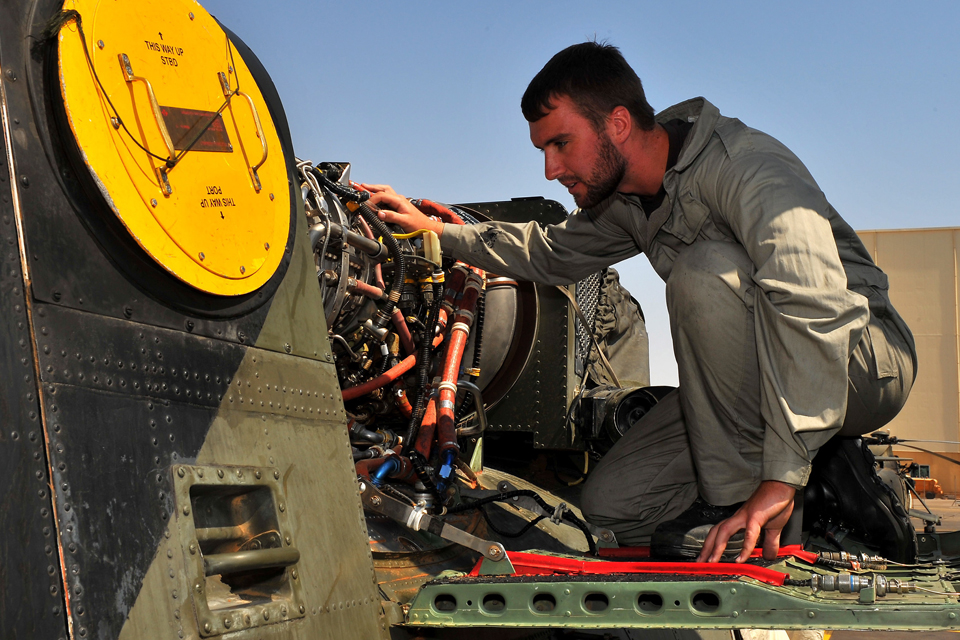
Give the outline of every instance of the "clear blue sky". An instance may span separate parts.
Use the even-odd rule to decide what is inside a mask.
[[[211,0],[202,4],[256,52],[280,90],[298,156],[316,161],[350,161],[355,180],[392,183],[400,193],[447,202],[483,201],[542,194],[572,208],[573,202],[562,187],[544,180],[541,154],[531,146],[518,101],[530,79],[554,53],[569,45],[596,37],[618,45],[644,82],[649,102],[658,110],[691,97],[704,95],[723,112],[782,140],[805,162],[834,206],[857,229],[960,226],[955,185],[960,184],[960,126],[956,112],[960,97],[960,2],[658,2],[330,2]],[[642,256],[619,265],[623,280],[642,304],[648,318],[654,383],[677,383],[663,297],[663,286]]]

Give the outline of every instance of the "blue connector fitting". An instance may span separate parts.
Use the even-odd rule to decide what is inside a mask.
[[[447,487],[453,474],[453,465],[458,453],[453,449],[447,449],[442,455],[442,464],[438,472],[438,476],[437,487],[438,491],[442,493]]]
[[[392,474],[397,472],[401,466],[395,458],[388,458],[377,470],[374,474],[371,479],[375,486],[380,487],[385,480]]]

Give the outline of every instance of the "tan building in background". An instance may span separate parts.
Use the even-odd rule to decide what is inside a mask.
[[[960,250],[960,228],[862,231],[858,233],[873,258],[889,277],[891,299],[913,332],[917,345],[919,362],[917,378],[907,404],[899,415],[887,427],[891,434],[902,439],[960,441],[960,281],[958,277],[958,254]],[[960,467],[926,453],[895,447],[896,454],[930,467],[930,476],[936,478],[947,495],[960,495]],[[919,447],[939,452],[960,462],[960,448],[956,444],[916,443]]]

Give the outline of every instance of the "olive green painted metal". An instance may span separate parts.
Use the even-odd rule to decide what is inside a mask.
[[[559,579],[525,576],[494,580],[471,578],[432,582],[424,586],[412,603],[406,619],[409,626],[438,627],[628,628],[695,628],[732,629],[741,628],[898,630],[951,630],[960,628],[960,606],[955,598],[930,594],[889,595],[870,604],[861,604],[856,594],[813,594],[809,588],[775,587],[747,578],[720,581],[715,579],[678,581],[674,575],[655,580],[647,576],[608,576],[606,580],[574,581],[568,575]],[[941,590],[946,586],[935,580],[935,588]]]
[[[284,278],[271,303],[270,311],[256,340],[257,348],[333,363],[323,310],[323,305],[311,248],[307,236],[303,202],[299,197],[296,201],[297,210],[294,249],[294,254]]]
[[[185,597],[191,600],[198,620],[197,627],[203,636],[216,636],[236,629],[262,626],[302,617],[306,609],[297,569],[300,553],[293,541],[286,495],[280,481],[279,469],[272,467],[209,466],[179,465],[173,473],[177,507],[177,520],[189,588]]]

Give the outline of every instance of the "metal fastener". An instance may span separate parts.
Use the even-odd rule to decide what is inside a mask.
[[[203,626],[203,629],[205,633],[211,633],[212,631],[212,626],[209,622],[205,622]]]
[[[243,274],[245,273],[245,268],[242,264],[240,267],[240,273]]]
[[[282,512],[286,511],[285,510],[285,504],[282,502],[281,501],[278,505],[279,510]]]
[[[257,480],[261,479],[262,475],[261,471],[257,470],[255,473],[255,476]]]
[[[189,551],[190,553],[195,555],[197,551],[197,545],[195,544],[190,544],[189,547]]]
[[[375,495],[371,497],[371,504],[375,506],[380,506],[380,505],[382,501],[380,497]]]
[[[280,611],[282,616],[287,616],[288,611],[286,606],[284,605],[282,605]]]
[[[193,12],[190,12],[189,15],[190,20],[193,20],[195,17]]]
[[[154,198],[153,197],[150,201],[152,207],[156,207],[158,203],[158,201]]]
[[[274,477],[275,479],[279,479],[280,478],[280,474],[278,470],[275,470],[274,473]]]
[[[222,469],[218,469],[217,474],[219,478],[223,478],[224,476],[224,472]]]
[[[185,505],[182,510],[184,515],[186,516],[190,514],[190,509],[189,505]]]
[[[292,544],[292,540],[290,536],[288,534],[285,538],[285,541],[288,546]]]
[[[205,258],[205,254],[202,252],[200,252],[199,254],[199,258],[202,262]]]
[[[223,618],[223,624],[225,628],[230,628],[232,624],[232,620],[228,617]]]
[[[270,244],[268,243],[264,243],[264,246],[265,250],[269,250],[270,248]]]
[[[489,548],[488,552],[490,556],[494,558],[498,558],[502,555],[502,551],[499,547],[494,545]]]
[[[120,128],[120,123],[119,119],[115,117],[111,117],[110,120],[111,124],[115,130]]]
[[[262,613],[263,619],[265,620],[269,620],[270,615],[268,610],[264,609]]]
[[[97,44],[98,48],[103,49],[105,46],[105,44],[103,40],[101,39],[97,41]]]
[[[306,609],[304,605],[302,603],[299,607],[299,612],[302,614],[304,614]]]
[[[291,573],[293,579],[298,579],[298,572],[295,568]]]
[[[179,467],[177,472],[178,476],[182,478],[185,476],[185,471],[183,467]]]
[[[270,192],[269,197],[272,202],[275,198],[274,194],[272,193],[271,194]]]
[[[203,583],[199,582],[196,582],[194,586],[195,589],[198,593],[203,591]]]

